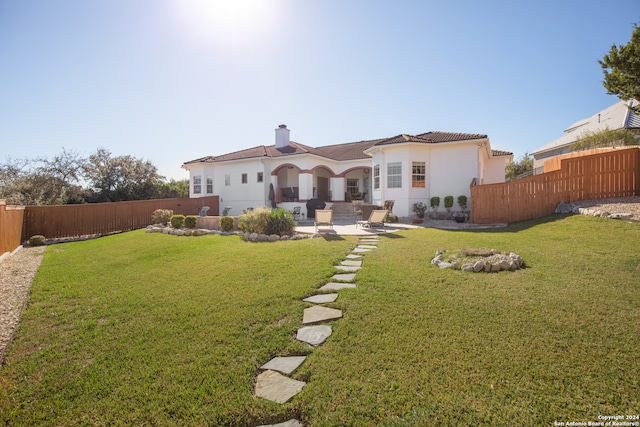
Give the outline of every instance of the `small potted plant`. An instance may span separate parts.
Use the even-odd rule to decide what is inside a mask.
[[[423,222],[423,220],[425,213],[427,209],[427,205],[425,203],[421,202],[417,202],[412,205],[412,211],[416,214],[417,218],[413,220],[414,223],[419,224]]]
[[[454,220],[458,223],[464,223],[466,220],[466,216],[465,212],[467,208],[467,197],[464,195],[460,195],[457,199],[458,204],[460,207],[460,211],[454,213]]]
[[[436,219],[437,217],[437,211],[439,207],[440,203],[440,197],[436,196],[430,198],[430,205],[433,210],[435,214]]]
[[[454,200],[453,196],[446,196],[444,199],[444,206],[447,212],[450,213],[453,206]]]

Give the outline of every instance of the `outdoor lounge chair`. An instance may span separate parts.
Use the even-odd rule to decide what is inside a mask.
[[[386,228],[384,220],[389,211],[385,210],[373,210],[369,216],[368,220],[357,221],[356,224],[361,226],[370,228],[374,226],[378,227],[381,226],[386,233]]]
[[[318,233],[321,226],[326,226],[330,227],[330,230],[333,230],[333,225],[332,218],[333,210],[315,210],[315,219],[314,223],[315,227],[315,232]]]
[[[357,221],[358,217],[362,220],[362,215],[363,213],[362,208],[364,204],[364,201],[360,200],[353,200],[352,203],[354,216],[355,216]]]

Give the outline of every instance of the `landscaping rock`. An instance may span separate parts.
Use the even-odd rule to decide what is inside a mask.
[[[318,289],[322,291],[333,290],[338,290],[348,288],[356,288],[356,285],[352,283],[340,283],[330,282]]]
[[[473,266],[473,271],[477,273],[478,272],[480,272],[484,270],[484,265],[483,261],[479,260],[475,262],[475,263]]]
[[[276,241],[280,240],[280,236],[276,234],[271,234],[273,235],[269,235],[269,241]]]
[[[269,425],[261,425],[257,427],[302,427],[302,425],[299,421],[295,419],[292,419],[281,423]]]
[[[303,363],[307,356],[289,356],[287,357],[276,357],[272,359],[264,365],[260,367],[260,369],[277,371],[285,374],[289,374],[294,371]]]
[[[321,304],[335,301],[339,295],[340,294],[334,293],[330,293],[332,294],[322,294],[316,295],[303,299],[303,301],[312,303],[317,304]]]
[[[336,274],[330,279],[342,282],[350,282],[354,280],[355,278],[355,273],[348,273],[344,274]]]
[[[303,324],[316,323],[324,321],[337,319],[342,317],[342,312],[341,310],[320,306],[315,306],[304,309],[303,314]]]

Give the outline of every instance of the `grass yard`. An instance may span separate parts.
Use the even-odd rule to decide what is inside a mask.
[[[552,425],[556,422],[597,421],[599,415],[640,414],[640,225],[583,216],[554,216],[489,231],[408,230],[382,238],[378,249],[365,255],[364,268],[357,273],[357,288],[341,290],[338,300],[328,306],[344,310],[344,318],[333,322],[333,336],[315,350],[295,340],[296,331],[302,324],[303,298],[313,294],[333,273],[332,265],[342,260],[357,242],[355,237],[250,244],[235,236],[180,237],[136,231],[89,241],[50,246],[34,283],[29,305],[0,374],[0,425],[177,425],[252,426],[298,418],[307,426],[376,425],[390,426],[441,425]],[[489,247],[522,255],[528,268],[514,272],[474,274],[435,268],[429,263],[437,249],[459,249],[467,247]],[[309,382],[301,393],[283,405],[252,397],[257,368],[274,356],[309,354],[307,360],[291,377]]]

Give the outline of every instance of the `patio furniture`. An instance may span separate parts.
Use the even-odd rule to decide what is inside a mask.
[[[294,219],[294,220],[298,220],[301,214],[301,207],[299,206],[293,208],[292,215]]]
[[[383,209],[383,207],[378,205],[367,204],[363,204],[362,209],[362,219],[370,218],[369,217],[370,215],[373,210],[379,210]]]
[[[377,227],[381,226],[386,233],[386,228],[384,220],[389,211],[382,209],[378,210],[373,210],[369,216],[368,220],[357,221],[356,224],[357,225],[370,228],[373,226],[377,226]]]
[[[315,232],[318,233],[319,231],[319,227],[328,226],[333,231],[333,225],[332,218],[333,210],[316,210],[315,213],[315,222],[314,220]]]
[[[389,212],[387,213],[392,213],[392,211],[394,204],[395,201],[393,200],[386,200],[384,203],[384,205],[383,209],[387,210]]]
[[[310,200],[306,203],[307,213],[307,218],[315,218],[315,213],[317,209],[324,209],[326,205],[326,203],[319,199],[315,198]]]
[[[364,200],[356,200],[352,201],[353,212],[356,219],[356,221],[359,216],[360,220],[364,217],[362,215],[363,213],[362,208],[364,204]]]

